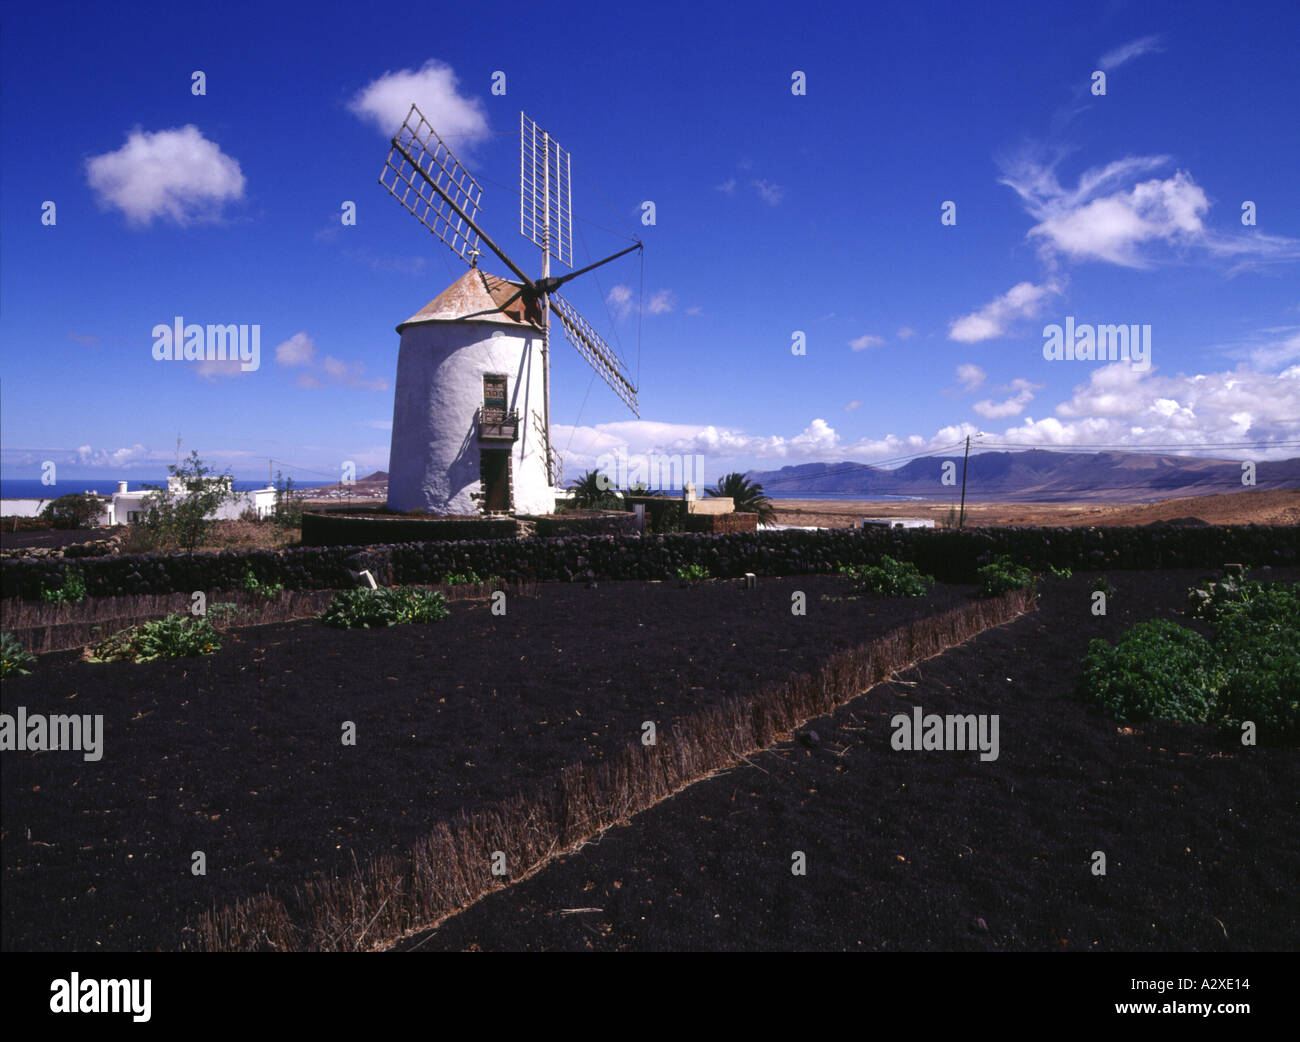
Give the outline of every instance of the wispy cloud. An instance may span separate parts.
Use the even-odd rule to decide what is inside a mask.
[[[967,363],[958,366],[955,372],[955,376],[963,391],[969,392],[977,389],[984,384],[987,377],[986,371],[979,366],[971,363]]]
[[[1017,284],[1005,293],[977,311],[961,317],[951,322],[948,337],[959,342],[972,343],[1003,336],[1009,325],[1017,319],[1033,317],[1040,313],[1047,298],[1061,291],[1055,283],[1039,285],[1026,281]]]
[[[1018,378],[1011,381],[1006,389],[1015,392],[1012,396],[1000,402],[987,399],[974,403],[972,409],[978,414],[989,419],[994,419],[1020,415],[1033,398],[1036,391],[1041,390],[1044,385],[1032,383],[1022,378]]]
[[[1150,35],[1129,42],[1119,46],[1101,56],[1098,62],[1098,67],[1102,70],[1108,72],[1119,67],[1129,61],[1147,53],[1161,51],[1159,35]]]
[[[770,206],[777,206],[785,198],[785,190],[783,186],[763,179],[755,179],[750,182],[761,199]]]
[[[637,310],[635,296],[630,286],[619,284],[612,287],[606,295],[606,303],[615,319],[620,320]],[[661,289],[652,293],[641,308],[643,314],[660,315],[672,312],[676,306],[676,294],[670,289]],[[697,306],[694,310],[688,308],[688,314],[696,314],[700,311]]]
[[[737,184],[737,179],[734,177],[730,177],[719,184],[715,186],[715,190],[728,194],[733,194]]]
[[[361,362],[345,362],[329,354],[317,361],[317,352],[313,338],[305,332],[299,332],[276,346],[274,353],[276,363],[282,367],[302,369],[296,380],[298,386],[308,389],[320,389],[329,382],[371,391],[383,391],[388,389],[388,382],[382,378],[368,379],[365,375],[365,367]]]
[[[860,351],[883,345],[886,341],[881,337],[873,335],[865,334],[849,341],[849,345],[853,351]]]

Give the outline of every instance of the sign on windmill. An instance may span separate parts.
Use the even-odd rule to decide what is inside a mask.
[[[531,278],[477,223],[483,189],[413,104],[392,144],[379,182],[422,224],[470,266],[464,275],[395,329],[400,335],[390,456],[388,506],[395,511],[423,510],[435,514],[468,514],[480,512],[551,513],[561,478],[559,457],[551,442],[549,331],[552,313],[576,350],[635,414],[637,392],[623,361],[558,289],[570,280],[642,247],[640,242],[592,264],[557,277],[550,274],[551,258],[572,268],[572,223],[569,155],[521,112],[521,233],[542,250],[542,274]],[[492,275],[478,266],[485,245],[515,278]]]

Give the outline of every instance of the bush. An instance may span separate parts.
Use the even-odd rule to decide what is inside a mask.
[[[925,596],[936,582],[933,576],[922,574],[915,564],[908,562],[900,562],[885,554],[878,565],[844,565],[839,568],[840,574],[847,576],[859,591],[881,594],[892,597],[916,597]]]
[[[221,648],[220,638],[207,619],[174,613],[160,620],[144,623],[116,633],[89,649],[87,657],[94,662],[108,662],[122,660],[146,662],[161,658],[175,658],[209,654]]]
[[[272,583],[259,581],[250,567],[245,573],[242,585],[245,591],[269,600],[284,590],[283,582]]]
[[[478,584],[484,581],[477,572],[471,568],[464,572],[449,573],[443,576],[442,583],[450,586],[461,585]]]
[[[87,591],[84,579],[80,573],[72,569],[65,570],[62,584],[57,587],[42,586],[41,599],[46,603],[52,604],[73,603],[79,603],[86,598]]]
[[[36,660],[35,656],[24,650],[12,633],[0,633],[0,678],[6,678],[17,675],[25,675],[31,672],[29,667],[35,664]]]
[[[676,575],[679,582],[682,586],[693,585],[711,578],[710,570],[705,566],[696,564],[690,564],[676,568]]]
[[[44,509],[42,516],[51,522],[52,527],[60,529],[82,529],[95,526],[103,515],[104,511],[102,504],[97,497],[82,493],[74,493],[59,497],[48,504]]]
[[[1204,723],[1210,716],[1217,688],[1213,648],[1199,633],[1168,620],[1153,620],[1130,627],[1113,648],[1102,639],[1093,639],[1084,660],[1080,687],[1082,695],[1100,706],[1119,722],[1141,721],[1155,718]]]
[[[1108,575],[1101,575],[1091,584],[1091,592],[1098,592],[1103,593],[1109,600],[1114,594],[1114,588],[1109,579]]]
[[[1001,554],[994,561],[976,570],[980,581],[979,597],[986,598],[995,597],[1014,590],[1025,588],[1033,588],[1036,579],[1030,567],[1016,564],[1009,555]]]
[[[1215,723],[1238,734],[1244,720],[1254,722],[1263,741],[1300,738],[1300,586],[1266,585],[1229,576],[1218,582],[1207,580],[1189,590],[1192,614],[1211,620],[1214,629],[1212,642],[1173,622],[1160,620],[1140,624],[1127,631],[1113,650],[1100,639],[1091,643],[1080,684],[1081,693],[1109,710],[1119,720],[1157,718]]]
[[[382,588],[376,589],[361,588],[338,592],[320,618],[325,624],[339,628],[366,628],[437,621],[450,615],[444,596],[439,592],[414,589]]]

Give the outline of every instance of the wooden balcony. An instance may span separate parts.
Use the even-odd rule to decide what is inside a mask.
[[[489,406],[479,408],[477,416],[478,436],[481,440],[492,441],[513,442],[517,440],[519,435],[519,417],[517,412]]]

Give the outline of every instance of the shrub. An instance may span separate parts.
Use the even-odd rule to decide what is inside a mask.
[[[277,595],[284,590],[283,582],[272,583],[260,581],[250,567],[245,572],[242,584],[245,591],[258,596],[268,599]]]
[[[1101,575],[1092,583],[1091,592],[1102,592],[1108,599],[1112,597],[1114,593],[1114,588],[1109,579],[1108,575]]]
[[[1226,677],[1219,694],[1219,717],[1225,727],[1238,731],[1243,720],[1253,721],[1263,736],[1285,738],[1300,737],[1300,583],[1290,587],[1247,583],[1221,600],[1211,600],[1211,612],[1215,618],[1214,645]]]
[[[840,573],[848,577],[859,591],[881,594],[892,597],[916,597],[925,596],[936,582],[933,576],[922,574],[914,563],[902,562],[883,554],[878,565],[844,565],[839,568]]]
[[[1071,578],[1073,572],[1067,567],[1063,567],[1059,568],[1053,565],[1049,564],[1048,571],[1052,578],[1063,580]]]
[[[443,576],[442,581],[443,584],[452,586],[459,585],[478,584],[484,581],[475,570],[471,568],[464,572],[450,573]]]
[[[144,623],[116,633],[88,649],[87,657],[94,662],[108,662],[122,660],[145,662],[160,658],[180,658],[212,653],[221,647],[220,638],[207,619],[174,613],[160,620]]]
[[[6,678],[17,675],[25,675],[31,672],[29,667],[35,664],[36,660],[35,656],[24,650],[12,633],[5,632],[0,635],[0,678]]]
[[[103,507],[98,497],[83,493],[74,493],[58,497],[45,507],[42,516],[49,520],[53,528],[64,529],[81,529],[93,527],[103,515]]]
[[[1140,721],[1155,718],[1204,723],[1210,715],[1217,687],[1212,646],[1199,633],[1168,620],[1153,620],[1130,627],[1113,648],[1102,639],[1093,639],[1084,660],[1079,693],[1104,709],[1118,722]]]
[[[697,564],[689,564],[676,568],[676,575],[679,582],[682,586],[691,585],[707,580],[712,577],[709,569],[705,566]]]
[[[1029,567],[1016,564],[1009,555],[1001,554],[993,561],[977,570],[981,585],[977,595],[982,598],[991,598],[1014,590],[1034,587],[1035,577]]]
[[[57,587],[42,586],[41,599],[48,604],[79,603],[86,598],[87,591],[84,579],[78,571],[71,569],[65,570],[62,584]]]
[[[320,617],[324,624],[340,628],[366,628],[437,621],[450,615],[444,596],[439,592],[414,589],[382,588],[377,589],[360,588],[338,592]]]
[[[286,530],[301,527],[304,493],[294,488],[293,478],[284,478],[278,471],[274,485],[276,491],[275,502],[271,518],[276,527]]]
[[[154,491],[143,519],[137,523],[149,532],[156,546],[176,545],[192,554],[205,539],[213,525],[213,515],[222,505],[238,498],[231,475],[220,475],[206,465],[193,450],[185,462],[168,466],[170,476],[178,482],[178,489],[149,486]]]

